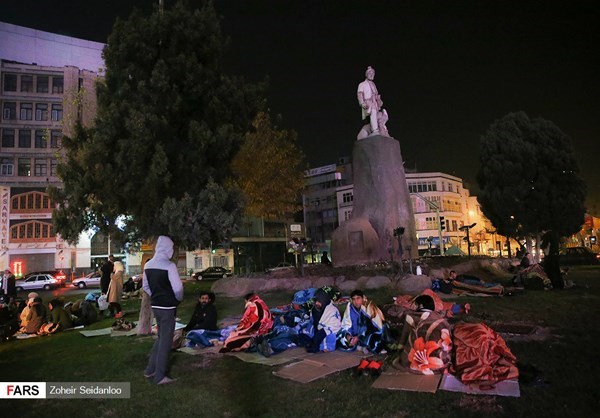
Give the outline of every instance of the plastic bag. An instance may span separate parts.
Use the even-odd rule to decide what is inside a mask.
[[[102,294],[98,299],[97,301],[98,305],[100,311],[103,311],[107,309],[109,304],[108,303],[106,294]]]

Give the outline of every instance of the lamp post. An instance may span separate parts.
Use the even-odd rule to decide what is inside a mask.
[[[466,239],[468,247],[468,257],[471,257],[471,250],[470,235],[469,233],[470,229],[471,229],[476,226],[476,223],[473,223],[473,224],[460,227],[459,230],[464,231],[466,231]]]

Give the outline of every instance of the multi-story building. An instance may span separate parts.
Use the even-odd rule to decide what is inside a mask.
[[[90,268],[90,237],[84,233],[77,247],[67,245],[55,232],[51,220],[53,205],[47,193],[47,187],[61,185],[56,170],[61,154],[62,135],[69,135],[76,121],[88,125],[93,119],[96,111],[95,86],[102,63],[101,53],[103,44],[47,33],[0,22],[0,174],[0,194],[2,198],[2,210],[0,218],[0,267],[11,267],[16,274],[37,270]]]
[[[338,163],[312,169],[305,172],[305,185],[303,195],[303,205],[304,221],[306,229],[306,238],[309,238],[313,246],[313,251],[319,253],[325,250],[329,251],[330,242],[333,232],[339,225],[341,220],[346,220],[350,215],[352,208],[352,167],[348,157],[338,159]]]
[[[465,228],[475,224],[469,231],[469,238],[472,254],[500,255],[504,239],[496,234],[490,222],[483,214],[475,196],[470,196],[469,190],[463,186],[462,178],[439,172],[421,173],[409,173],[405,176],[412,203],[420,253],[439,253],[440,237],[446,250],[451,250],[468,253]],[[333,165],[316,168],[307,172],[304,194],[304,210],[307,235],[315,242],[328,244],[334,229],[339,225],[350,218],[353,206],[352,165],[347,159],[343,159],[343,166]]]

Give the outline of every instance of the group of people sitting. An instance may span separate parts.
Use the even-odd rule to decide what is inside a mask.
[[[326,352],[338,349],[348,351],[359,349],[366,352],[377,353],[384,349],[384,333],[385,329],[384,316],[380,309],[359,290],[353,290],[342,317],[335,302],[339,300],[340,292],[332,287],[326,286],[319,289],[311,288],[297,292],[291,304],[271,310],[258,295],[252,293],[245,295],[245,311],[238,325],[218,329],[217,324],[217,311],[214,305],[215,295],[211,292],[201,293],[191,319],[184,329],[187,347],[209,347],[222,342],[220,352],[243,351],[256,351],[266,356],[279,353],[291,347],[304,346],[308,352]]]
[[[96,301],[94,294],[90,293],[82,300],[65,304],[59,299],[53,299],[45,306],[40,296],[35,292],[30,292],[26,300],[18,305],[12,297],[8,303],[0,303],[0,325],[2,329],[2,337],[9,338],[16,333],[44,335],[51,334],[78,326],[91,324],[97,320]]]

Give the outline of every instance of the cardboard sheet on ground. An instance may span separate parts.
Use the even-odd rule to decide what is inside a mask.
[[[227,353],[227,355],[234,356],[243,361],[247,362],[272,366],[278,365],[305,358],[312,355],[311,353],[307,353],[305,349],[297,347],[295,348],[291,348],[280,353],[271,356],[267,358],[258,353],[234,352]]]
[[[432,375],[420,375],[411,373],[405,370],[400,370],[393,369],[383,372],[382,374],[372,385],[373,388],[386,389],[435,393],[436,392],[442,376],[438,374]]]
[[[298,362],[283,367],[274,373],[274,375],[302,383],[307,383],[336,372],[357,366],[361,358],[367,355],[357,352],[348,353],[339,351],[334,352],[320,353],[309,356]]]
[[[520,389],[518,380],[515,379],[498,382],[493,389],[487,390],[481,390],[475,385],[464,385],[459,379],[452,375],[444,375],[440,387],[441,390],[460,392],[471,394],[490,395],[520,397]]]
[[[203,348],[183,347],[182,347],[176,350],[190,355],[217,354],[218,354],[218,352],[221,347],[220,345],[215,345],[217,346]]]
[[[93,330],[87,330],[79,331],[80,333],[86,337],[92,337],[104,335],[110,335],[112,331],[112,328],[108,327],[110,328],[105,328]]]

